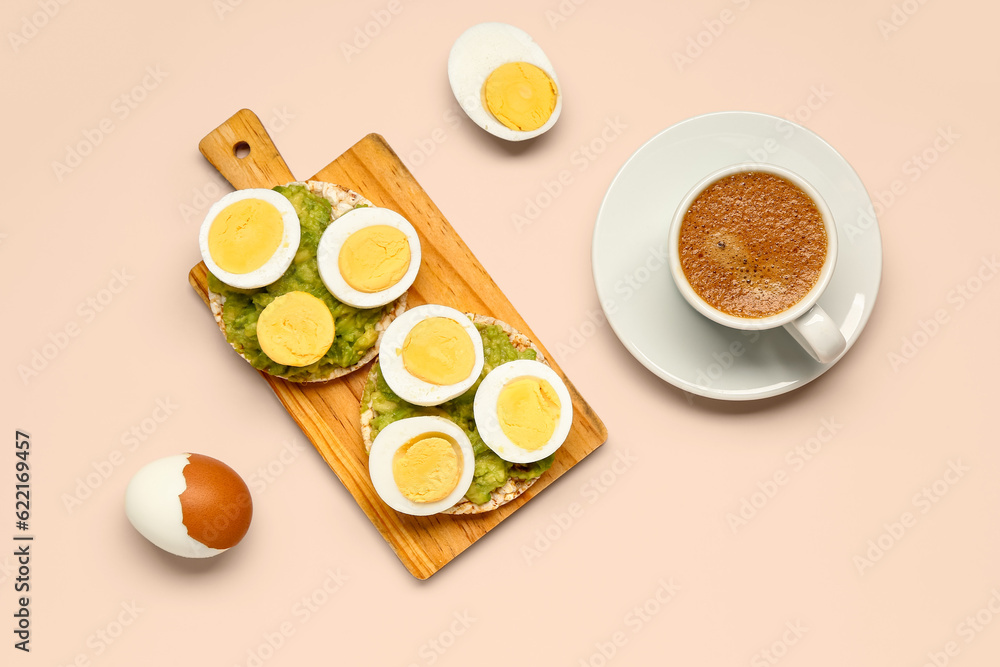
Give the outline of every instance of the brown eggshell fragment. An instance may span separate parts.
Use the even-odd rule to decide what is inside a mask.
[[[209,547],[217,549],[227,549],[239,543],[249,529],[253,511],[249,489],[238,473],[221,461],[204,455],[190,453],[183,473],[186,483],[186,489],[180,496],[184,524],[190,537]]]

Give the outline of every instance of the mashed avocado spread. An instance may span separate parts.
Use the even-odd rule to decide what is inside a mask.
[[[294,380],[307,380],[325,376],[334,370],[355,365],[377,341],[376,325],[395,304],[373,309],[359,309],[343,304],[331,295],[320,278],[317,263],[317,249],[320,238],[332,219],[332,205],[323,197],[312,193],[303,185],[275,186],[275,191],[286,197],[294,207],[300,220],[300,245],[291,265],[277,281],[263,288],[248,290],[232,288],[208,273],[208,289],[224,296],[223,315],[227,339],[257,369]],[[315,363],[301,367],[284,366],[273,361],[262,352],[256,333],[257,320],[266,306],[277,297],[292,291],[306,292],[324,301],[334,317],[335,337],[329,351]]]
[[[475,393],[482,379],[493,369],[501,364],[520,359],[536,359],[535,351],[530,349],[520,352],[515,348],[504,331],[499,326],[476,324],[482,337],[484,353],[484,366],[479,379],[469,390],[457,398],[434,407],[421,407],[406,402],[393,393],[385,381],[378,364],[367,382],[362,399],[362,406],[371,404],[374,414],[372,421],[372,439],[376,437],[379,431],[392,422],[413,416],[432,415],[447,417],[460,426],[469,437],[475,454],[475,469],[473,481],[465,497],[476,505],[488,502],[492,491],[504,485],[509,478],[531,479],[539,476],[551,467],[554,455],[530,464],[513,464],[502,459],[486,446],[479,435],[473,415],[473,404]]]

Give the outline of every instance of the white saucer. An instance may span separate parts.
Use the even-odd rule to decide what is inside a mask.
[[[863,330],[873,308],[881,279],[882,249],[880,233],[869,196],[859,177],[839,153],[813,132],[782,118],[751,112],[717,112],[685,120],[656,135],[631,156],[613,180],[601,206],[594,229],[592,257],[596,290],[610,325],[627,349],[647,368],[666,381],[693,394],[723,400],[748,400],[775,396],[805,385],[826,371],[844,355],[828,365],[815,362],[782,328],[760,332],[736,331],[711,322],[686,304],[672,281],[665,255],[668,224],[682,196],[706,174],[729,164],[748,161],[773,163],[798,173],[818,190],[837,220],[839,247],[837,268],[819,303],[839,326],[847,342],[846,354]]]

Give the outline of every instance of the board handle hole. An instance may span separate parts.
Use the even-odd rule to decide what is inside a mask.
[[[250,152],[250,147],[248,143],[244,141],[241,141],[233,147],[233,153],[235,157],[241,160],[249,156]]]

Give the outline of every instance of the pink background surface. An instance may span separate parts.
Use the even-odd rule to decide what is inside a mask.
[[[33,477],[30,656],[13,649],[14,546],[0,548],[2,663],[50,665],[442,665],[493,664],[890,665],[994,665],[1000,652],[1000,458],[996,446],[998,280],[992,280],[1000,236],[994,203],[998,177],[996,4],[985,2],[878,2],[706,1],[652,5],[629,0],[549,3],[376,2],[332,3],[204,0],[165,3],[13,1],[2,11],[6,212],[0,224],[0,297],[5,306],[2,367],[2,543],[13,545],[13,431],[31,432]],[[231,189],[196,150],[200,138],[242,106],[259,113],[295,175],[309,177],[369,131],[383,134],[534,329],[609,427],[608,443],[426,583],[410,576],[255,372],[229,349],[185,277],[199,258],[195,232],[210,201]],[[851,162],[874,197],[898,191],[879,217],[885,249],[882,290],[868,327],[847,357],[818,381],[785,397],[738,405],[688,397],[643,370],[604,324],[571,353],[566,345],[598,306],[590,271],[590,234],[603,194],[624,160],[653,134],[687,117],[715,110],[751,110],[792,117],[825,138]],[[190,450],[224,459],[251,483],[256,517],[243,544],[206,563],[176,559],[145,542],[123,516],[123,492],[132,473],[155,458]],[[451,43],[466,27],[488,19],[514,23],[532,34],[553,61],[565,95],[563,116],[552,131],[530,145],[502,146],[461,115],[448,87],[445,64]],[[517,232],[512,221],[555,175],[569,167],[575,180],[530,226]],[[583,171],[571,159],[611,121],[625,128]],[[773,493],[746,524],[733,529],[727,517],[764,487]],[[18,369],[53,340],[65,343],[38,374],[24,379]],[[808,462],[795,455],[826,423],[837,431]],[[56,173],[70,146],[96,144],[69,173]],[[674,60],[701,32],[702,53],[681,69]],[[348,59],[343,51],[367,26],[373,37]],[[930,337],[920,332],[938,310],[948,318]],[[957,136],[944,153],[933,146],[940,130]],[[871,540],[888,549],[866,566]],[[925,152],[934,162],[921,170],[912,160]],[[957,287],[977,288],[959,307]]]

